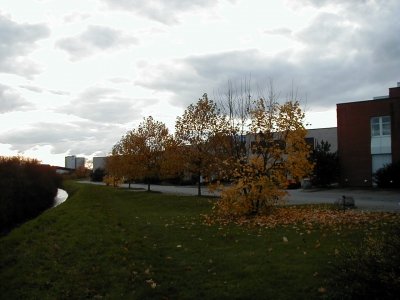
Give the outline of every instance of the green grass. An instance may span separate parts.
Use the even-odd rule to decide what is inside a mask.
[[[113,189],[109,187],[79,184],[67,181],[66,188],[71,197],[64,203],[44,213],[36,219],[28,222],[0,239],[0,294],[2,299],[74,299],[87,298],[130,299],[313,299],[325,296],[317,290],[325,285],[335,258],[335,249],[359,243],[365,230],[314,229],[310,231],[302,226],[280,227],[274,229],[241,227],[236,225],[221,226],[204,224],[202,214],[210,213],[215,199],[179,196]],[[284,236],[289,242],[283,241]]]

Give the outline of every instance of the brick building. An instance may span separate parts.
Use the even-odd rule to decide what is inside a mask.
[[[341,170],[341,184],[351,186],[369,186],[373,185],[372,177],[375,172],[386,164],[400,160],[400,82],[397,87],[389,88],[389,95],[371,100],[337,104],[337,118],[338,152]]]

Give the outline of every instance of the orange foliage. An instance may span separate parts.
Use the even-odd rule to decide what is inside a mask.
[[[239,157],[232,157],[227,164],[230,168],[229,177],[234,180],[231,186],[222,186],[221,198],[217,206],[219,214],[237,216],[249,214],[264,214],[270,212],[273,207],[282,202],[287,184],[288,179],[299,180],[310,173],[313,167],[308,158],[310,153],[309,147],[305,141],[306,130],[303,125],[304,115],[297,101],[288,101],[282,105],[271,99],[259,99],[250,113],[251,123],[249,132],[246,139],[248,149]]]
[[[194,105],[192,104],[187,108],[182,116],[177,118],[175,128],[176,132],[175,135],[178,143],[184,151],[181,151],[181,163],[184,164],[187,171],[197,176],[198,180],[198,194],[201,195],[200,182],[200,177],[206,178],[210,178],[218,172],[217,164],[222,161],[219,156],[221,148],[219,145],[223,137],[222,130],[228,127],[224,126],[225,118],[219,112],[216,105],[212,100],[208,99],[207,94],[204,94],[202,98]]]
[[[150,115],[135,129],[129,131],[113,146],[112,154],[107,160],[106,169],[110,176],[117,179],[124,178],[130,182],[133,180],[145,180],[148,184],[148,189],[150,189],[150,181],[153,179],[158,179],[164,174],[163,169],[163,164],[166,147],[172,144],[172,138],[163,122],[155,121]]]

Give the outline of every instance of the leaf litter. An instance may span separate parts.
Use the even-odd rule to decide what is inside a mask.
[[[272,213],[266,215],[244,216],[234,216],[214,214],[208,215],[203,215],[204,221],[207,225],[217,224],[221,225],[236,224],[242,226],[257,227],[274,228],[278,226],[289,227],[300,225],[304,226],[309,229],[305,232],[311,235],[311,231],[316,225],[320,228],[325,227],[337,227],[338,229],[349,228],[358,228],[367,224],[373,225],[384,222],[389,223],[395,223],[400,222],[400,214],[387,212],[373,212],[350,210],[346,211],[323,207],[310,205],[311,206],[285,206],[275,208]]]

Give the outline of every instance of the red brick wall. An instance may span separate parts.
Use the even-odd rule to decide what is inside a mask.
[[[352,186],[371,186],[372,182],[372,167],[371,148],[370,144],[371,140],[371,136],[370,121],[371,117],[390,115],[392,124],[392,161],[400,160],[400,96],[387,99],[383,99],[348,103],[337,104],[338,142],[338,152],[341,170],[341,184]],[[400,92],[400,88],[394,88],[390,90],[390,95],[393,96]]]
[[[391,103],[392,117],[392,157],[393,161],[400,161],[400,87],[398,88],[397,89],[397,94],[398,96],[392,99]]]

